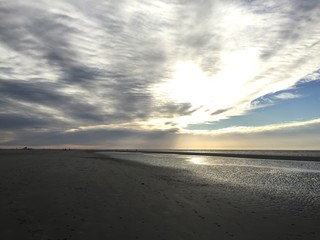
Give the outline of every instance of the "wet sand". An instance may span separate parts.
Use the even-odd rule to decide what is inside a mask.
[[[320,209],[316,206],[306,206],[301,203],[292,201],[284,196],[270,195],[250,189],[209,181],[198,177],[187,171],[146,165],[128,161],[105,158],[90,151],[34,150],[0,150],[0,233],[1,239],[49,239],[53,240],[78,239],[226,239],[320,239]]]
[[[181,151],[170,151],[164,150],[160,151],[150,150],[125,150],[127,151],[121,150],[104,150],[104,152],[113,152],[144,153],[166,154],[188,155],[203,156],[233,157],[237,158],[262,159],[284,160],[305,161],[320,161],[320,157],[318,153],[317,156],[308,155],[310,156],[304,155],[306,156],[289,155],[275,154],[273,155],[269,153],[270,154],[261,154],[253,153],[256,151],[251,151],[251,153],[250,154],[246,153],[238,153],[242,151],[230,151],[227,153],[217,152],[213,152]],[[231,153],[233,152],[238,152],[236,153]],[[258,151],[256,152],[261,152],[262,151]]]

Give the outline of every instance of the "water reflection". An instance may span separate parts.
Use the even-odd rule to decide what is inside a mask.
[[[204,165],[208,164],[204,159],[203,157],[192,157],[188,159],[187,162],[198,165]]]
[[[134,153],[130,154],[112,153],[104,153],[113,158],[133,161],[145,164],[169,168],[188,170],[184,173],[192,173],[192,175],[198,176],[212,183],[221,183],[233,185],[240,185],[276,194],[283,193],[291,198],[299,199],[303,201],[315,202],[319,202],[320,190],[320,162],[282,160],[252,159],[229,157],[205,156],[165,154],[148,154]]]

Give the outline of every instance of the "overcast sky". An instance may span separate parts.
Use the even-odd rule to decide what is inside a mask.
[[[209,148],[320,149],[320,0],[314,0],[198,0],[89,0],[0,0],[0,147],[34,146],[50,147],[115,148]]]

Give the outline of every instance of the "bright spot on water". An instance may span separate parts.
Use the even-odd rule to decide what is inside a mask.
[[[206,164],[206,163],[203,158],[199,157],[193,157],[187,160],[187,161],[193,164],[202,165]]]

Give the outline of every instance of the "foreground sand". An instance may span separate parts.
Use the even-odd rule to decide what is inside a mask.
[[[189,172],[139,164],[132,162],[105,158],[88,151],[29,150],[0,150],[0,239],[49,239],[53,240],[76,239],[191,239],[320,239],[320,209],[302,205],[280,196],[284,201],[274,201],[275,196],[270,196],[248,189],[242,189],[198,178]]]

